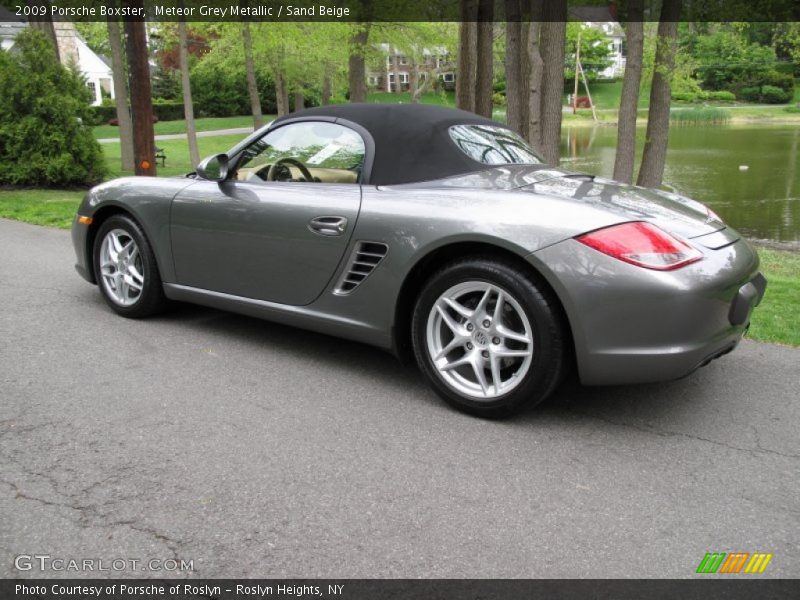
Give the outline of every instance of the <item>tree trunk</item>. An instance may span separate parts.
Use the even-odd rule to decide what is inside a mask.
[[[521,5],[519,0],[505,0],[506,16],[506,51],[505,60],[507,115],[507,125],[522,135],[526,127],[524,110],[526,102],[523,79],[522,31],[522,24],[520,20]]]
[[[276,96],[277,112],[279,117],[281,116],[289,114],[289,93],[285,75],[281,72],[274,74]]]
[[[461,21],[459,31],[458,70],[456,77],[456,107],[473,113],[475,109],[475,66],[477,31],[477,5],[476,0],[461,0]]]
[[[367,101],[367,90],[365,70],[365,60],[364,56],[369,34],[369,25],[363,24],[361,28],[351,37],[350,43],[351,47],[348,64],[349,71],[348,75],[349,81],[349,99],[351,103],[362,103]]]
[[[248,92],[251,104],[251,110],[254,122],[254,129],[258,129],[263,126],[263,118],[257,84],[252,46],[252,41],[250,27],[250,23],[246,20],[242,22],[242,33]]]
[[[564,68],[567,10],[565,0],[549,0],[544,4],[540,41],[541,54],[543,63],[542,76],[541,129],[541,141],[540,150],[544,159],[548,164],[559,165],[562,112],[562,100],[564,84]]]
[[[543,0],[532,0],[531,5],[531,21],[528,34],[527,52],[528,56],[528,73],[527,82],[528,96],[527,100],[528,104],[528,133],[527,138],[537,153],[541,153],[542,146],[541,129],[541,123],[543,62],[541,54],[540,40],[541,32],[541,22],[543,6]]]
[[[492,114],[493,74],[493,0],[479,0],[476,46],[477,52],[475,83],[475,112],[480,115],[491,118]]]
[[[186,22],[183,20],[178,21],[179,37],[179,58],[181,74],[183,99],[190,159],[193,168],[196,168],[200,161],[196,131],[189,72],[187,42]]]
[[[294,98],[294,108],[295,112],[299,110],[303,110],[305,108],[304,99],[304,94],[302,90],[297,90],[299,91],[295,91]]]
[[[125,21],[124,25],[127,36],[127,55],[129,67],[131,105],[133,126],[133,140],[135,167],[135,175],[156,175],[157,171],[154,156],[155,150],[151,82],[149,64],[149,55],[144,21],[132,21]],[[143,1],[129,3],[135,8],[143,8]]]
[[[113,80],[117,119],[120,137],[121,155],[121,167],[123,171],[133,171],[135,167],[134,159],[131,116],[129,107],[128,92],[125,76],[125,65],[120,27],[118,21],[113,18],[108,18],[107,27],[111,52]]]
[[[399,68],[400,68],[399,61],[399,56],[395,50],[393,57],[394,75],[395,83],[394,92],[398,94],[402,92],[402,87]]]
[[[418,103],[420,94],[419,87],[419,68],[416,59],[412,58],[411,61],[411,69],[409,90],[411,103]]]
[[[321,104],[326,105],[330,104],[332,93],[332,79],[331,75],[332,67],[330,63],[326,63],[324,69],[323,79],[321,93]]]
[[[665,165],[668,141],[671,95],[671,87],[670,80],[674,66],[677,37],[677,23],[680,13],[680,0],[663,3],[659,23],[657,45],[644,150],[637,183],[646,187],[659,187],[662,182]]]
[[[635,0],[629,4],[629,16],[632,20],[628,21],[625,27],[627,48],[627,56],[619,109],[617,144],[613,178],[624,183],[631,183],[633,179],[634,162],[636,151],[636,125],[641,79],[643,55],[643,42],[644,38],[642,4],[641,0]]]

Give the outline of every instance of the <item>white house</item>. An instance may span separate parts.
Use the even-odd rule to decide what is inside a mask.
[[[55,22],[54,24],[61,62],[65,65],[75,64],[86,79],[87,84],[93,95],[93,105],[101,105],[104,92],[114,99],[113,73],[110,67],[103,59],[90,49],[71,22]],[[13,20],[14,18],[8,11],[0,6],[0,49],[6,51],[13,47],[16,36],[28,26],[26,22]]]
[[[570,13],[573,17],[583,22],[583,24],[603,32],[607,38],[610,52],[608,57],[612,63],[598,74],[602,78],[614,78],[621,77],[624,73],[626,62],[625,34],[623,28],[616,20],[616,7],[613,2],[606,6],[583,6],[570,8]]]

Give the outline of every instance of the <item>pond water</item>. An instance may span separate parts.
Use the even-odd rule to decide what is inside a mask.
[[[667,162],[663,183],[679,192],[707,204],[728,223],[748,237],[785,242],[800,242],[800,125],[743,125],[671,126]],[[563,167],[611,178],[613,171],[617,131],[615,126],[563,127],[561,163]],[[645,134],[644,127],[637,130],[637,153],[641,155]]]

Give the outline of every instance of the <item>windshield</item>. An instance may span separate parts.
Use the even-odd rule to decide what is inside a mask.
[[[515,164],[540,164],[544,161],[537,156],[524,139],[511,130],[505,128],[486,125],[457,125],[450,127],[449,132],[452,139],[460,149],[472,159],[483,164],[492,165]]]

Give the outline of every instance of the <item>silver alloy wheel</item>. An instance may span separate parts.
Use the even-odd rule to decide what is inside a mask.
[[[138,246],[130,234],[122,229],[113,229],[106,234],[101,244],[99,260],[102,284],[108,295],[115,303],[121,306],[131,306],[140,299],[144,283],[144,272]]]
[[[428,353],[440,377],[452,388],[459,393],[475,399],[487,400],[509,393],[524,379],[530,368],[534,349],[532,330],[529,320],[518,301],[505,290],[487,282],[471,281],[458,284],[445,291],[435,302],[427,319],[426,336]]]

